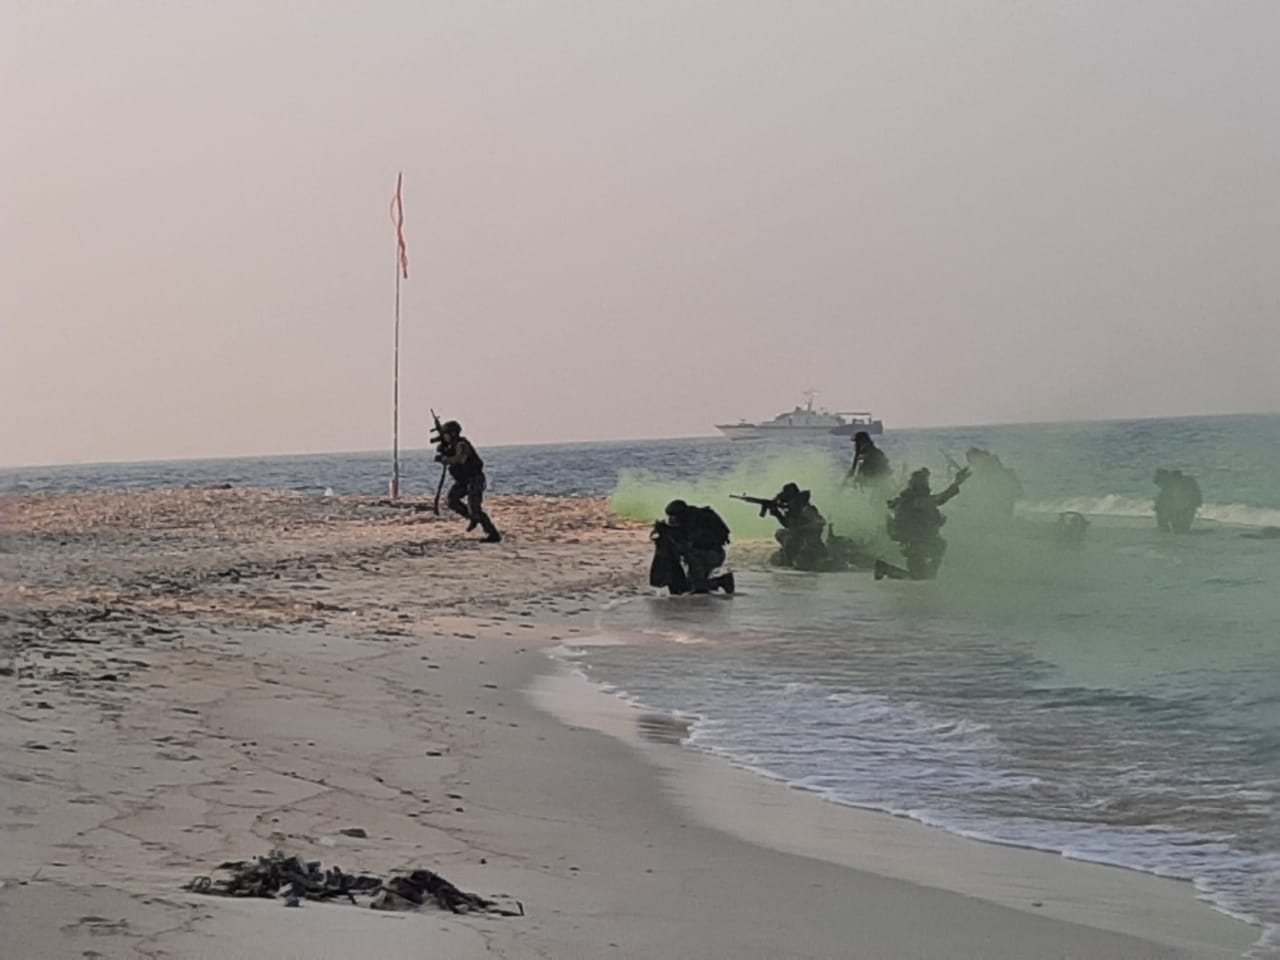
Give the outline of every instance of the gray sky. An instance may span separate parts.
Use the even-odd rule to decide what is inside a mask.
[[[327,2],[6,0],[1,6],[0,460],[3,464],[389,448],[394,235],[387,211],[397,169],[404,169],[410,277],[403,286],[402,445],[425,445],[428,406],[461,420],[478,444],[710,433],[713,422],[771,416],[812,386],[829,407],[873,409],[890,426],[1280,409],[1280,2],[1162,0],[762,2]]]

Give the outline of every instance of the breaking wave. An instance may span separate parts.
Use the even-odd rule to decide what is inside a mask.
[[[1153,516],[1153,498],[1139,498],[1117,494],[1109,494],[1101,496],[1064,498],[1056,500],[1036,501],[1020,504],[1019,511],[1025,515],[1054,515],[1067,511],[1073,511],[1088,515],[1147,519]],[[1200,509],[1199,518],[1225,524],[1254,527],[1280,527],[1280,509],[1233,503],[1224,504],[1206,503]]]

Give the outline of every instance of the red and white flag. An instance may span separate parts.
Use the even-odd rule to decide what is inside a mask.
[[[400,266],[403,277],[407,279],[408,275],[408,264],[406,243],[403,228],[404,220],[402,196],[402,174],[398,174],[395,193],[391,202],[391,218],[396,228]]]

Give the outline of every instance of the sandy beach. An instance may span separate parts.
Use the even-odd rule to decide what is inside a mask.
[[[639,713],[574,676],[547,652],[592,639],[596,610],[611,600],[649,592],[647,527],[612,517],[603,499],[495,496],[491,512],[508,539],[491,546],[423,510],[366,498],[309,496],[228,488],[3,498],[0,688],[5,716],[0,751],[0,958],[283,957],[737,958],[1238,958],[1259,933],[1197,901],[1191,885],[955,837],[905,820],[844,808],[683,748],[677,723]],[[525,916],[456,915],[434,908],[386,913],[343,904],[211,897],[182,890],[193,877],[273,849],[375,874],[429,867],[467,891],[519,900]]]

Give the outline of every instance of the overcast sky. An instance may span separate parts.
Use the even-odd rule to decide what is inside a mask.
[[[350,2],[6,0],[1,6],[0,462],[7,464],[389,448],[395,240],[387,209],[398,169],[404,171],[410,277],[402,286],[402,446],[425,446],[429,406],[461,421],[477,443],[704,434],[720,421],[772,416],[812,387],[826,406],[873,410],[893,426],[1280,410],[1280,2],[1273,0],[706,2]]]

